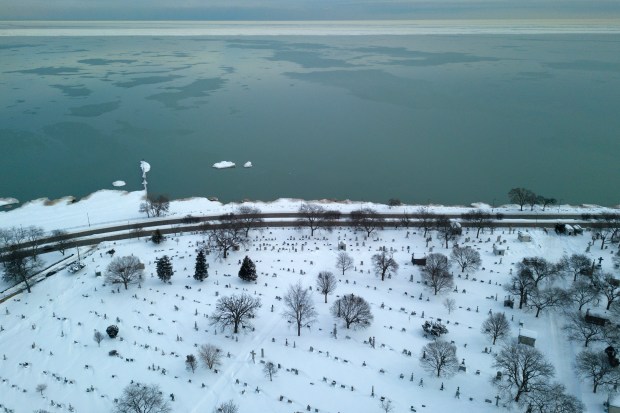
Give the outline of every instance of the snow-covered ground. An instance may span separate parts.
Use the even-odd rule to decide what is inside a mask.
[[[45,198],[27,202],[14,209],[0,211],[0,228],[23,225],[27,226],[32,225],[39,226],[48,231],[59,229],[74,231],[101,226],[146,220],[146,215],[139,213],[139,208],[145,197],[145,191],[100,190],[77,201],[72,196],[53,200]],[[538,206],[533,212],[526,208],[520,213],[518,205],[507,205],[496,207],[483,203],[475,203],[470,206],[453,206],[431,205],[430,209],[439,214],[459,214],[469,211],[473,208],[480,208],[492,213],[538,215],[542,219],[548,214],[579,214],[583,213],[596,214],[605,211],[618,212],[618,209],[611,209],[594,205],[585,204],[580,206],[560,205],[549,207],[544,212]],[[204,198],[188,198],[170,202],[170,217],[183,217],[190,214],[195,216],[204,215],[219,215],[234,211],[240,205],[234,203],[224,204]],[[342,201],[337,203],[329,200],[316,200],[327,208],[348,212],[361,208],[369,207],[381,212],[405,212],[414,213],[420,207],[412,204],[395,207],[367,202]],[[296,212],[305,200],[283,198],[270,202],[248,202],[243,205],[258,207],[262,212]]]
[[[132,381],[158,384],[169,401],[171,392],[176,398],[171,404],[174,412],[209,412],[219,403],[233,398],[243,412],[291,412],[295,411],[342,412],[380,412],[380,396],[392,400],[396,411],[440,412],[455,410],[494,412],[496,391],[489,382],[495,374],[492,355],[484,352],[492,343],[479,331],[489,312],[506,311],[515,337],[520,323],[539,334],[536,346],[555,364],[557,378],[573,394],[582,399],[591,413],[601,411],[605,392],[593,395],[589,384],[578,381],[571,366],[582,346],[567,342],[561,331],[562,315],[545,313],[536,319],[533,313],[503,307],[503,285],[523,256],[542,256],[555,262],[564,254],[585,253],[591,233],[568,238],[531,229],[532,243],[518,242],[516,233],[500,229],[476,239],[474,230],[464,234],[460,244],[473,246],[482,254],[482,268],[467,279],[455,275],[456,291],[436,297],[420,283],[420,270],[410,264],[411,252],[420,256],[430,251],[450,254],[437,239],[427,246],[418,229],[388,229],[369,239],[344,227],[329,233],[322,231],[309,238],[309,230],[283,229],[252,230],[248,249],[234,252],[224,262],[207,255],[210,276],[202,283],[192,279],[197,245],[204,237],[198,234],[170,237],[158,246],[145,238],[101,244],[84,259],[88,267],[72,275],[65,269],[34,286],[31,294],[20,294],[1,304],[0,313],[0,404],[17,412],[44,409],[67,412],[70,404],[77,412],[109,412],[125,386]],[[0,214],[0,227],[37,224],[48,230],[64,228],[143,219],[137,211],[144,192],[100,191],[75,204],[66,198],[49,205],[39,200]],[[283,297],[289,285],[299,282],[314,289],[318,271],[332,271],[340,281],[336,291],[324,304],[322,296],[312,291],[319,316],[316,323],[297,337],[295,328],[282,319]],[[450,378],[436,379],[419,367],[420,350],[427,342],[420,327],[424,321],[441,318],[450,331],[445,338],[455,342],[459,359],[464,359],[466,370]],[[244,331],[237,336],[208,325],[218,298],[243,292],[261,298],[262,305],[252,331]],[[375,320],[367,330],[347,330],[329,314],[329,306],[338,297],[352,292],[369,300]],[[136,255],[146,266],[144,283],[126,290],[106,284],[96,273],[103,272],[112,259],[106,252],[114,247],[117,256]],[[185,370],[185,355],[197,353],[197,346],[209,343],[221,347],[226,355],[217,374],[201,366],[194,374]],[[177,216],[231,212],[236,206],[199,199],[172,202],[171,211]],[[382,282],[372,272],[371,257],[381,246],[392,250],[400,268],[395,276]],[[175,272],[169,286],[156,278],[155,259],[165,254],[171,257]],[[256,264],[259,275],[257,283],[245,283],[237,277],[240,262],[247,254]],[[347,252],[354,258],[355,268],[342,275],[335,267],[337,248],[340,241],[347,243]],[[266,204],[255,204],[263,211],[296,211],[301,200],[281,200]],[[110,323],[120,326],[119,339],[105,338],[99,347],[93,339],[94,330],[103,332]],[[271,361],[282,366],[272,383],[263,376],[261,361]],[[611,270],[611,248],[601,251],[596,247],[588,255],[593,259],[603,257],[603,269]],[[456,299],[457,309],[450,315],[442,303],[447,296]],[[507,248],[505,257],[493,256],[492,246],[499,241]],[[63,259],[58,252],[44,257],[49,264]],[[353,203],[336,205],[344,212],[361,206]],[[462,207],[436,208],[442,212],[463,211]],[[48,385],[42,395],[34,390],[38,384]],[[376,349],[367,344],[370,336],[376,337]],[[110,350],[117,350],[121,357],[107,356]],[[389,210],[387,206],[371,205],[380,210]],[[331,334],[337,324],[337,339]],[[460,399],[454,396],[460,386]]]

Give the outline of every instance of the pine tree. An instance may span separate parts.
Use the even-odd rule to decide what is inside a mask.
[[[168,282],[173,274],[173,269],[172,264],[168,256],[164,255],[162,258],[156,259],[156,264],[157,276],[164,282]]]
[[[152,237],[151,236],[151,241],[156,244],[159,244],[164,241],[165,237],[164,236],[159,229],[158,229],[154,231]]]
[[[247,281],[255,281],[257,278],[256,269],[255,265],[251,259],[247,255],[243,261],[242,265],[239,271],[239,276],[242,280]]]
[[[208,277],[208,272],[207,267],[205,253],[201,250],[198,254],[196,258],[195,270],[194,279],[202,282],[202,281]]]

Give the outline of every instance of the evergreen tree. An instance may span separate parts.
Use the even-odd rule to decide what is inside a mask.
[[[165,238],[164,236],[159,229],[158,229],[154,231],[152,237],[151,236],[151,241],[156,244],[159,244],[165,240]]]
[[[256,269],[255,265],[251,259],[247,255],[243,261],[242,265],[239,271],[239,276],[242,280],[247,281],[255,281],[257,278]]]
[[[162,258],[156,259],[156,264],[157,276],[164,282],[168,282],[173,274],[173,269],[172,264],[168,256],[164,255]]]
[[[194,279],[202,282],[202,281],[208,277],[208,273],[206,259],[204,252],[200,250],[196,258],[195,270]]]

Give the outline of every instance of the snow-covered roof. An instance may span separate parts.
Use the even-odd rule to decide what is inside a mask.
[[[620,407],[620,394],[616,393],[611,393],[609,394],[608,403],[610,407]]]
[[[535,331],[522,328],[519,331],[519,336],[522,336],[536,339],[537,337],[537,332],[535,332]]]

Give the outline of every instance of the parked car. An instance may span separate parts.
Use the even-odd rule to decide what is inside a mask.
[[[87,265],[83,263],[78,261],[79,262],[73,263],[73,264],[69,266],[68,271],[71,273],[75,273],[79,271],[85,267]]]

